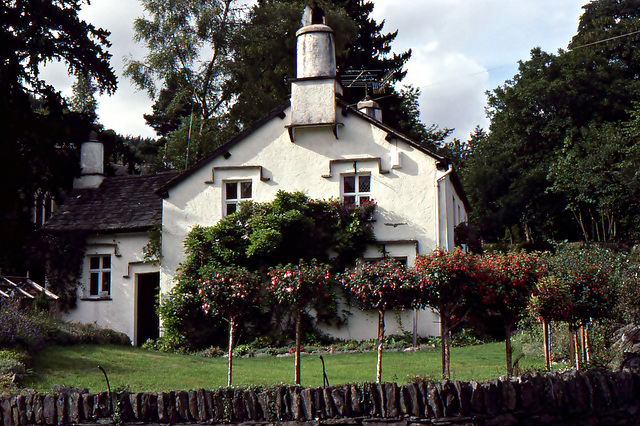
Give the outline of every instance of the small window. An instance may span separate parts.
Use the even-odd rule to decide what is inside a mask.
[[[224,216],[234,213],[237,209],[238,203],[252,199],[252,181],[235,181],[233,182],[225,182],[225,192],[224,196],[225,200],[224,207]]]
[[[349,175],[343,176],[342,183],[342,192],[343,202],[346,204],[360,205],[371,201],[371,178],[370,174],[363,174],[361,175]]]
[[[111,280],[111,259],[110,255],[104,255],[102,256],[91,256],[89,259],[89,296],[110,296]]]

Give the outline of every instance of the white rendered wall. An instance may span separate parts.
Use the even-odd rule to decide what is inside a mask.
[[[454,229],[458,224],[469,221],[464,204],[457,193],[451,181],[449,174],[443,174],[438,180],[438,209],[441,220],[440,221],[437,246],[445,250],[450,251],[455,250],[454,235]]]
[[[265,202],[273,200],[278,190],[301,191],[310,197],[320,199],[339,198],[341,189],[341,173],[354,173],[353,162],[334,163],[330,171],[330,159],[369,158],[356,162],[356,172],[370,172],[372,197],[377,203],[374,227],[375,236],[377,241],[414,241],[416,243],[386,244],[388,255],[406,257],[410,266],[418,253],[426,254],[435,248],[438,223],[436,205],[437,172],[435,159],[398,140],[386,141],[387,132],[353,114],[339,117],[345,126],[339,128],[338,139],[335,138],[330,127],[296,129],[294,144],[283,126],[290,124],[288,119],[275,118],[229,150],[231,157],[219,156],[171,189],[163,204],[163,263],[161,273],[161,292],[165,293],[172,288],[175,271],[184,257],[184,239],[195,224],[213,226],[223,215],[223,183],[227,180],[252,179],[254,201]],[[352,315],[352,322],[344,333],[362,339],[376,337],[376,329],[369,327],[368,313],[361,318]],[[430,313],[421,313],[419,321],[420,334],[438,334],[438,327],[434,323],[435,316]],[[262,166],[263,177],[270,180],[260,181],[258,167],[219,170],[213,173],[215,167],[244,166]],[[400,151],[402,160],[400,167],[390,168],[393,151]],[[387,326],[390,333],[401,330],[391,315]],[[368,257],[382,257],[378,246],[369,248]],[[402,329],[406,330],[409,323],[404,319]]]
[[[78,289],[78,298],[77,307],[67,314],[65,319],[74,322],[92,324],[126,333],[134,343],[136,337],[135,330],[136,274],[143,273],[157,272],[159,267],[149,262],[143,262],[143,248],[149,241],[146,233],[138,234],[120,234],[96,236],[88,238],[81,282],[83,286]],[[111,255],[111,290],[110,299],[104,300],[91,299],[87,297],[89,290],[89,263],[88,256],[93,255]]]

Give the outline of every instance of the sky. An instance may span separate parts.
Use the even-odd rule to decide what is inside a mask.
[[[401,84],[410,84],[421,89],[420,105],[422,122],[455,129],[453,136],[466,141],[477,125],[487,130],[490,125],[485,113],[486,92],[494,89],[516,74],[519,60],[527,61],[531,49],[538,46],[547,52],[556,53],[559,48],[565,49],[576,31],[583,6],[588,0],[374,0],[375,7],[372,16],[377,22],[385,22],[383,33],[398,30],[398,35],[392,45],[392,51],[399,53],[411,48],[412,56],[404,68],[409,72]],[[136,90],[128,79],[122,76],[124,58],[143,59],[145,52],[144,47],[134,41],[133,20],[142,15],[143,9],[137,0],[92,0],[90,5],[83,7],[79,17],[97,26],[111,31],[112,66],[118,75],[118,89],[114,95],[98,97],[98,120],[104,126],[124,135],[155,137],[153,130],[145,124],[143,114],[151,112],[152,101],[145,92]],[[70,96],[72,80],[67,77],[63,66],[51,66],[44,72],[51,83],[66,96]]]

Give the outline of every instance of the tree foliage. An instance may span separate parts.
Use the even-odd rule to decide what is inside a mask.
[[[143,0],[142,4],[149,17],[138,17],[134,23],[137,41],[145,44],[149,52],[143,61],[129,59],[124,73],[140,88],[146,90],[151,98],[155,98],[158,91],[158,83],[164,88],[174,88],[174,97],[168,104],[169,109],[179,109],[188,98],[194,112],[199,118],[197,134],[202,138],[209,118],[219,115],[229,100],[229,96],[224,90],[224,83],[228,78],[227,68],[231,52],[229,39],[240,19],[236,0],[209,0],[203,1],[181,0],[162,1],[158,0]],[[203,155],[202,141],[197,138],[194,142],[195,160]],[[186,164],[194,160],[186,156]]]
[[[94,80],[99,90],[111,93],[116,89],[116,77],[109,64],[110,55],[106,49],[110,46],[108,32],[78,19],[78,11],[84,2],[80,0],[53,0],[55,1],[1,2],[0,14],[3,25],[0,34],[0,116],[3,124],[0,145],[0,156],[4,161],[0,171],[0,196],[2,201],[0,208],[0,265],[5,273],[24,273],[25,242],[32,229],[29,212],[37,194],[50,194],[57,198],[62,190],[70,188],[74,175],[79,171],[72,143],[84,140],[89,133],[90,124],[82,115],[66,113],[65,102],[56,89],[42,79],[41,67],[48,63],[58,61],[64,63],[71,74],[88,76]]]
[[[628,184],[636,179],[627,166],[630,158],[628,152],[638,141],[624,134],[638,89],[637,62],[640,20],[636,1],[600,0],[585,4],[578,31],[567,51],[560,50],[556,55],[534,48],[529,59],[520,63],[518,75],[489,93],[488,112],[491,119],[490,133],[473,151],[462,174],[473,206],[473,217],[481,227],[485,238],[491,240],[502,238],[506,232],[521,233],[527,242],[536,242],[545,238],[596,241],[636,240],[636,213],[623,207],[637,195]]]

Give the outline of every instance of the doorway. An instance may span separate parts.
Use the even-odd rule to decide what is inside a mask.
[[[136,322],[135,345],[140,346],[149,339],[155,339],[159,337],[159,318],[156,311],[156,306],[159,293],[159,285],[160,277],[159,272],[151,273],[136,274],[137,289],[136,308]]]

